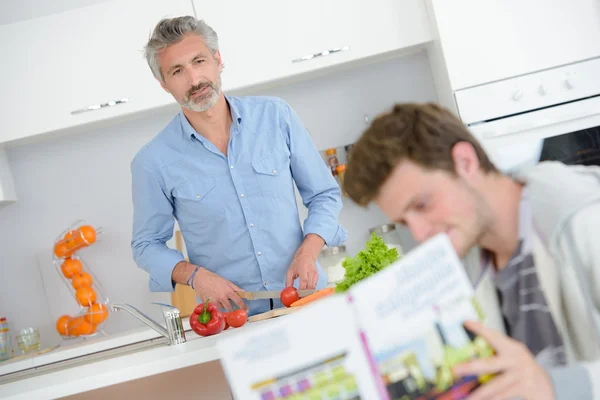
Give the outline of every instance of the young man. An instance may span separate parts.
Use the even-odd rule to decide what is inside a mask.
[[[154,291],[173,291],[175,283],[190,284],[202,300],[210,299],[229,311],[234,303],[241,308],[247,307],[236,291],[280,290],[298,280],[299,289],[323,288],[327,282],[327,277],[317,262],[317,257],[324,244],[335,246],[346,240],[347,232],[336,222],[342,205],[339,188],[298,117],[284,101],[275,98],[255,97],[226,97],[221,90],[222,57],[219,51],[217,34],[204,22],[188,16],[160,21],[146,46],[146,57],[151,70],[163,89],[170,93],[182,108],[169,125],[137,154],[131,165],[134,214],[132,249],[137,265],[150,274],[150,289]],[[190,262],[186,262],[180,252],[168,248],[165,244],[173,235],[174,219],[178,222],[185,240]],[[280,305],[280,300],[254,300],[249,303],[249,314],[263,312]],[[294,181],[309,212],[301,229],[294,190]]]
[[[498,373],[497,377],[475,391],[471,399],[577,399],[600,398],[600,246],[596,243],[600,232],[600,168],[577,166],[570,167],[554,162],[540,163],[511,177],[500,173],[490,161],[481,146],[456,116],[434,104],[402,104],[376,119],[352,149],[345,177],[344,188],[353,200],[364,207],[374,201],[392,221],[408,226],[416,240],[423,241],[441,232],[446,232],[459,256],[466,257],[467,272],[473,277],[477,295],[485,304],[486,326],[469,322],[469,329],[486,337],[498,352],[495,357],[462,365],[454,370],[457,376],[484,373]],[[467,262],[475,254],[476,264]]]

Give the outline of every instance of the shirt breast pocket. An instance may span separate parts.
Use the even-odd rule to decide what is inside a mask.
[[[260,157],[252,160],[252,166],[256,174],[256,178],[258,182],[263,197],[270,198],[282,197],[285,192],[289,178],[289,168],[290,162],[288,154],[281,152],[277,152]]]
[[[224,218],[224,211],[216,193],[216,180],[211,177],[192,183],[187,183],[180,186],[175,189],[174,193],[176,209],[175,211],[178,219],[182,220],[179,224],[191,225],[204,224],[211,221],[222,221]]]

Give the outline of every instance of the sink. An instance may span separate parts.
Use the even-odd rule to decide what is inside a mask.
[[[0,376],[0,385],[9,383],[57,371],[68,368],[71,368],[99,361],[147,350],[150,349],[169,345],[168,339],[162,336],[158,337],[99,351],[49,363],[20,370]]]

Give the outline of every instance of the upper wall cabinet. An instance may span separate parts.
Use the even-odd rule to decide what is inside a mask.
[[[600,2],[596,0],[485,0],[429,0],[433,20],[437,28],[452,90],[460,89],[595,57],[600,56]]]
[[[288,61],[292,63],[292,71],[296,73],[369,57],[412,47],[432,40],[424,0],[373,0],[369,1],[359,0],[295,0],[288,2],[287,10],[288,44],[287,49]]]
[[[225,90],[237,89],[286,78],[372,56],[422,44],[432,40],[424,0],[325,0],[256,0],[250,1],[228,0],[213,1],[205,0],[193,0],[197,18],[203,19],[217,31],[225,67],[223,74],[223,86]]]
[[[259,84],[286,76],[289,72],[286,57],[281,56],[287,45],[286,28],[286,19],[280,17],[285,14],[287,1],[275,0],[254,0],[250,1],[228,0],[211,1],[203,0],[193,0],[197,18],[203,20],[215,30],[219,38],[219,45],[224,67],[222,74],[223,90],[235,90]]]
[[[4,55],[0,68],[0,74],[4,77],[0,81],[0,113],[2,117],[2,127],[0,131],[0,143],[96,122],[105,119],[146,110],[173,102],[172,97],[163,91],[152,75],[143,55],[143,48],[155,24],[163,17],[194,14],[190,0],[114,0],[22,22],[0,26],[0,46]]]

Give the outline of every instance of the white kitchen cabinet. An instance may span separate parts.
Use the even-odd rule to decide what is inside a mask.
[[[452,90],[464,88],[600,56],[600,3],[596,0],[452,0],[428,0],[438,32]]]
[[[287,76],[291,73],[288,60],[282,53],[287,48],[286,21],[285,17],[286,9],[286,1],[276,0],[254,0],[250,1],[228,0],[213,1],[205,0],[193,0],[196,17],[203,20],[215,30],[219,38],[220,53],[225,67],[222,74],[223,90],[230,91],[260,84]]]
[[[432,40],[432,35],[426,7],[424,0],[371,0],[369,1],[358,1],[358,23],[354,27],[354,47],[359,58],[407,49],[424,44]]]
[[[235,0],[227,0],[216,2],[205,0],[193,0],[197,18],[203,19],[216,30],[219,36],[222,56],[226,66],[223,73],[223,85],[226,90],[242,88],[266,82],[287,78],[360,59],[411,47],[432,40],[424,0],[373,0],[369,2],[362,0],[288,0],[256,0],[251,2]]]
[[[295,73],[303,72],[321,67],[345,62],[353,59],[354,34],[353,30],[357,29],[358,13],[359,9],[358,5],[360,0],[294,0],[287,2],[287,34],[288,38],[287,55],[288,62],[293,63],[292,67]]]
[[[365,58],[405,49],[428,42],[432,39],[424,0],[373,0],[369,1],[359,0],[309,0],[288,2],[288,34],[290,38],[289,57],[292,60],[338,49],[345,50],[295,63],[294,69],[298,72]]]
[[[3,124],[0,134],[0,143],[69,128],[78,127],[105,119],[127,115],[171,103],[173,98],[163,91],[152,75],[143,56],[143,48],[155,24],[163,17],[194,14],[190,0],[172,0],[167,2],[158,0],[114,0],[0,27],[0,46],[3,52],[3,59],[0,65],[0,91],[3,95],[0,101]],[[74,111],[119,101],[124,99],[128,102],[73,115]]]

